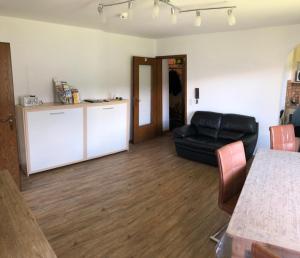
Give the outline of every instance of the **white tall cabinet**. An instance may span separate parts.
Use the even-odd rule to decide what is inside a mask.
[[[23,169],[27,175],[59,167],[78,162],[111,154],[123,151],[129,149],[129,108],[127,99],[122,101],[114,101],[106,103],[92,104],[87,103],[74,105],[46,104],[34,107],[22,107],[18,105],[16,109],[17,118],[18,136],[21,164]]]

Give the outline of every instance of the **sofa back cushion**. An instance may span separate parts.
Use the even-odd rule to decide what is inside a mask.
[[[231,114],[224,114],[222,118],[220,133],[220,134],[224,133],[221,131],[241,132],[239,133],[247,134],[251,134],[256,133],[257,129],[257,126],[255,118],[253,117],[241,115]]]
[[[218,130],[219,132],[221,122],[222,114],[213,112],[200,111],[196,111],[198,112],[195,112],[192,118],[191,123],[196,129],[198,134],[201,135],[211,137],[216,139],[218,136]]]

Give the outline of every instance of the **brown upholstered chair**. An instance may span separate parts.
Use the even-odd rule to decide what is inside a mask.
[[[216,151],[219,169],[219,195],[218,202],[220,209],[221,209],[230,215],[232,215],[245,181],[247,175],[246,170],[246,160],[244,148],[242,141],[239,141],[226,145]],[[224,226],[223,228],[209,238],[217,243],[219,239],[216,237],[224,230]]]
[[[270,137],[271,149],[277,150],[288,151],[297,152],[299,151],[300,143],[300,139],[295,137],[294,125],[288,124],[290,125],[286,125],[274,126],[270,127]]]
[[[245,156],[244,147],[242,141],[238,141],[227,145],[217,150],[217,156],[219,168],[219,197],[218,204],[219,202],[219,207],[230,215],[232,215],[233,211],[238,200],[239,195],[243,187],[246,177],[246,160]]]
[[[253,243],[251,248],[252,258],[280,258],[280,257],[271,252],[269,249],[259,244],[255,243]]]

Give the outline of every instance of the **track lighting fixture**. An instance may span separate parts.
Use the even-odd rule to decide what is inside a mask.
[[[129,13],[128,12],[124,12],[119,15],[120,20],[128,20],[129,18]]]
[[[194,22],[194,26],[199,27],[201,26],[202,22],[201,14],[199,10],[197,10],[196,13],[195,21]]]
[[[103,24],[106,23],[106,17],[104,11],[104,6],[101,4],[99,4],[98,7],[98,12],[100,16],[101,20],[101,21]]]
[[[172,7],[171,10],[171,23],[175,25],[176,23],[177,25],[177,16],[175,8]]]
[[[155,19],[159,17],[160,9],[159,4],[159,0],[154,0],[154,4],[152,13],[152,17]]]
[[[128,19],[130,19],[130,21],[133,17],[133,0],[130,0],[128,3]]]
[[[233,13],[233,10],[232,9],[228,9],[227,11],[228,17],[228,23],[230,26],[234,26],[236,23],[236,19]]]
[[[194,23],[195,26],[200,27],[202,22],[201,13],[199,13],[205,11],[218,10],[227,10],[228,19],[228,23],[231,27],[236,24],[236,19],[233,13],[233,9],[238,7],[234,6],[223,6],[207,8],[187,9],[182,9],[176,6],[171,2],[173,0],[153,0],[154,2],[152,13],[153,19],[157,19],[160,14],[160,3],[162,3],[170,7],[171,7],[171,24],[177,24],[177,15],[185,13],[196,12],[196,15]],[[120,0],[120,2],[116,2],[108,4],[104,4],[100,3],[98,6],[98,12],[101,17],[102,24],[106,22],[106,18],[103,10],[107,7],[126,4],[128,5],[128,11],[120,14],[120,18],[123,20],[132,19],[133,13],[133,2],[136,0]]]

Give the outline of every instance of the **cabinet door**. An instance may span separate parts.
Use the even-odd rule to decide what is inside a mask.
[[[127,109],[127,103],[121,104],[100,106],[88,107],[87,110],[87,157],[92,158],[101,156],[121,151],[128,149],[128,135],[127,128],[128,124]]]
[[[84,156],[83,135],[83,108],[71,108],[69,109],[65,109],[27,112],[28,136],[30,167],[30,173],[41,171],[83,160]]]

